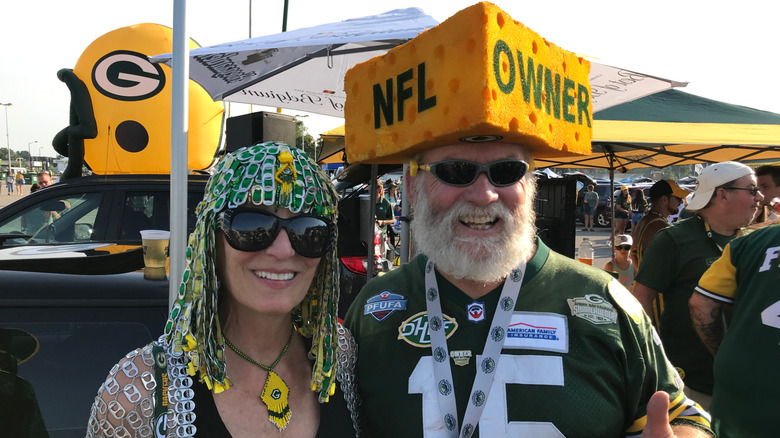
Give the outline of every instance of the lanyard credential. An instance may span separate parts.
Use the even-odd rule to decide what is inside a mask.
[[[425,270],[426,303],[429,325],[434,372],[439,405],[444,424],[451,437],[467,438],[472,435],[478,423],[487,400],[498,363],[498,359],[506,337],[506,333],[522,282],[526,266],[524,262],[511,272],[505,281],[484,347],[480,362],[476,364],[476,373],[463,421],[463,427],[459,429],[454,388],[447,344],[443,317],[433,262],[428,260]]]

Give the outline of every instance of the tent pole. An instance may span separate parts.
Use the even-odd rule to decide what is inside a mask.
[[[401,220],[401,241],[400,264],[404,264],[409,260],[411,247],[410,244],[410,224],[408,220]],[[406,176],[409,164],[404,164],[403,169],[401,189],[402,208],[401,217],[404,218],[408,218],[411,212],[409,198],[408,194],[405,192],[406,184]]]
[[[376,185],[378,169],[378,164],[372,164],[371,168],[369,184],[370,184],[370,199],[369,204],[370,212],[367,216],[369,220],[368,224],[364,224],[370,232],[370,241],[367,247],[367,264],[366,268],[367,276],[367,281],[374,277],[374,262],[373,264],[375,250],[374,237],[374,232],[376,225]]]
[[[610,183],[610,190],[609,195],[611,198],[611,205],[610,210],[611,219],[610,228],[611,228],[609,244],[610,246],[610,253],[613,257],[615,252],[611,249],[614,247],[615,233],[615,207],[616,201],[614,193],[614,167],[615,156],[614,151],[610,150],[608,156],[609,169]]]
[[[169,307],[173,307],[178,298],[179,286],[185,267],[185,253],[187,241],[188,141],[188,118],[189,50],[189,38],[186,25],[186,0],[174,0],[174,23],[171,80],[172,86],[171,129],[170,210],[169,228],[170,232],[169,252],[170,256],[169,283]]]

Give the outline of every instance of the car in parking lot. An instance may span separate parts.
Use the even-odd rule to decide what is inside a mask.
[[[27,265],[56,272],[33,272],[11,269],[0,269],[0,345],[0,349],[12,354],[17,342],[10,342],[6,333],[24,331],[38,343],[31,357],[18,365],[18,371],[3,370],[3,378],[31,384],[49,438],[67,438],[84,437],[91,406],[98,389],[115,363],[125,354],[152,341],[162,333],[168,312],[168,281],[146,281],[140,271],[95,275],[84,273],[94,264],[111,264],[109,260],[99,261],[90,259],[111,258],[135,260],[135,269],[144,264],[139,250],[111,254],[92,248],[101,244],[81,244],[56,247],[15,247],[0,251],[28,251]],[[33,403],[32,394],[25,394],[24,403]],[[0,423],[0,436],[9,436],[4,433],[6,425]],[[39,257],[46,251],[47,258],[35,258],[36,249]],[[79,272],[83,273],[55,273],[59,271]]]
[[[170,179],[168,175],[91,175],[63,181],[26,196],[0,210],[0,248],[5,247],[44,244],[68,244],[90,242],[109,242],[141,245],[140,229],[169,229]],[[202,198],[208,175],[188,175],[187,216],[188,233],[195,227],[195,207]]]

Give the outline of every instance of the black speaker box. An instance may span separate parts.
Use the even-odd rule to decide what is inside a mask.
[[[552,179],[542,178],[537,178],[537,192],[535,202],[536,223],[537,233],[540,239],[551,249],[570,258],[574,258],[575,254],[576,234],[575,236],[576,218],[575,209],[577,196],[576,191],[576,179],[565,177]]]
[[[228,118],[226,122],[226,152],[232,152],[240,148],[267,141],[279,141],[294,147],[296,142],[295,116],[269,112],[257,112]]]

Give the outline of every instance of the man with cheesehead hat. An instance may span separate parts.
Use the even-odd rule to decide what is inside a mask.
[[[762,196],[758,189],[754,172],[751,168],[738,162],[729,161],[714,164],[706,168],[698,175],[696,188],[687,207],[694,215],[658,232],[645,250],[635,281],[633,292],[648,314],[653,315],[653,301],[660,297],[662,305],[658,314],[659,333],[667,355],[685,382],[687,394],[708,409],[713,387],[713,357],[701,341],[693,327],[688,304],[695,287],[708,267],[720,257],[726,245],[737,236],[741,228],[749,225],[757,213]]]
[[[368,282],[347,312],[346,324],[359,342],[358,369],[366,426],[372,437],[425,436],[457,437],[552,436],[672,436],[668,416],[677,434],[684,430],[694,436],[708,436],[709,415],[683,394],[681,381],[666,359],[650,323],[637,301],[610,274],[553,252],[535,235],[533,158],[590,153],[592,110],[588,80],[589,62],[546,41],[491,3],[480,3],[463,10],[409,42],[348,71],[345,80],[346,149],[350,162],[409,163],[404,192],[413,210],[413,235],[420,254],[404,265]]]

